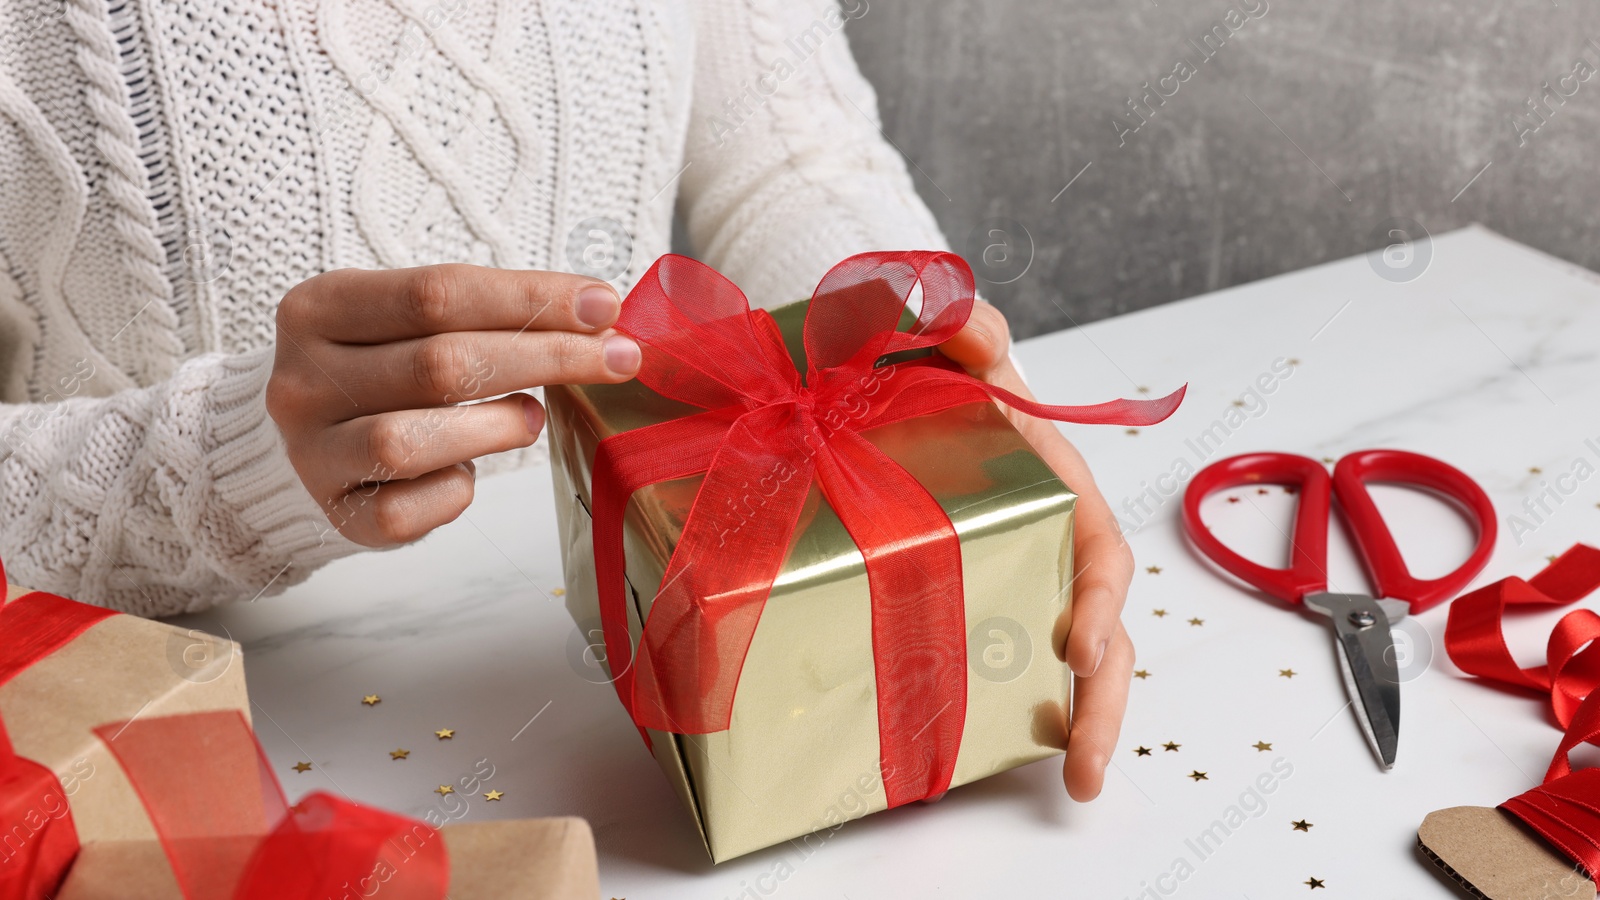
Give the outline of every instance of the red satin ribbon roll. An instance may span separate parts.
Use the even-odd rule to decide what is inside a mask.
[[[1600,637],[1600,616],[1587,609],[1574,610],[1558,621],[1549,638],[1545,665],[1523,668],[1516,664],[1504,639],[1502,619],[1510,607],[1555,607],[1579,601],[1600,587],[1600,550],[1578,543],[1530,580],[1510,577],[1463,596],[1451,604],[1445,639],[1446,650],[1455,664],[1469,674],[1550,695],[1554,717],[1566,730],[1542,784],[1501,804],[1500,808],[1522,820],[1581,867],[1592,880],[1600,874],[1600,769],[1571,770],[1569,754],[1579,743],[1600,741],[1600,662],[1600,644],[1590,644]]]
[[[702,408],[707,412],[611,436],[600,443],[593,469],[593,541],[605,646],[619,697],[639,728],[689,734],[727,730],[740,673],[758,620],[789,549],[805,498],[815,481],[864,557],[869,581],[882,774],[890,807],[942,793],[949,786],[966,717],[965,616],[959,543],[950,519],[925,488],[860,434],[874,427],[990,399],[1032,416],[1088,424],[1148,425],[1166,419],[1182,401],[1183,389],[1155,401],[1118,400],[1082,408],[1038,404],[973,378],[940,356],[879,367],[884,355],[940,345],[964,327],[974,302],[972,272],[957,255],[933,252],[877,252],[850,257],[829,271],[813,294],[803,331],[808,370],[801,379],[769,314],[751,310],[742,292],[713,269],[681,256],[665,255],[651,267],[624,302],[617,329],[638,339],[645,355],[638,379],[661,395]],[[705,473],[647,618],[636,658],[628,633],[622,533],[623,515],[632,492],[650,484]],[[915,328],[896,331],[903,307],[920,284],[922,304]]]

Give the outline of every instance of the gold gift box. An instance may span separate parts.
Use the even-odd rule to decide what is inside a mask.
[[[814,843],[847,821],[887,808],[881,776],[869,592],[863,557],[814,484],[790,553],[762,613],[740,676],[729,730],[693,736],[649,731],[655,757],[694,819],[712,860],[722,861],[802,835]],[[1070,600],[1074,496],[994,405],[985,401],[870,430],[862,435],[917,478],[949,515],[960,540],[968,637],[967,711],[952,787],[1057,754],[1065,748],[1070,671],[1059,657]],[[610,435],[696,413],[698,409],[661,396],[636,380],[621,385],[549,386],[545,393],[569,609],[594,657],[603,657],[589,511],[592,466],[598,442]],[[649,486],[634,494],[624,519],[630,627],[634,645],[701,481],[699,476]],[[801,334],[806,302],[773,311],[800,371],[805,372]]]
[[[115,615],[98,622],[69,643],[0,686],[0,714],[17,754],[51,769],[61,782],[80,842],[156,839],[156,832],[136,792],[104,742],[92,730],[99,726],[143,716],[153,717],[219,710],[238,710],[249,718],[242,658],[237,643],[192,630],[127,615]],[[6,600],[17,600],[31,591],[8,584]],[[23,837],[11,830],[11,839]]]

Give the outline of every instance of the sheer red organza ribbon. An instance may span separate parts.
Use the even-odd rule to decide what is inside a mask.
[[[1083,407],[1041,405],[975,379],[937,355],[880,367],[884,355],[939,345],[964,327],[974,303],[972,272],[957,255],[937,252],[876,252],[850,257],[827,273],[813,295],[803,329],[807,371],[801,378],[769,313],[751,310],[743,293],[719,273],[691,259],[668,254],[657,261],[628,295],[616,328],[640,341],[645,358],[638,378],[655,392],[706,411],[612,436],[600,442],[593,470],[593,538],[605,648],[619,697],[646,739],[645,728],[692,735],[727,730],[742,665],[767,598],[787,555],[807,494],[816,483],[864,556],[870,590],[881,765],[890,807],[938,794],[948,788],[966,715],[965,618],[959,543],[948,516],[923,486],[861,435],[872,428],[992,398],[1034,417],[1090,424],[1146,425],[1162,421],[1179,406],[1184,389],[1157,400],[1119,400]],[[650,610],[635,659],[628,628],[622,522],[628,499],[644,485],[705,474]],[[913,329],[896,331],[904,306],[920,285],[921,308]]]
[[[46,766],[16,754],[0,716],[0,900],[42,900],[51,896],[78,852],[79,845],[67,798],[56,775]],[[0,688],[37,662],[67,644],[113,612],[76,603],[51,594],[32,592],[7,604],[0,594]],[[5,590],[4,568],[0,564],[0,593]]]
[[[1600,616],[1587,609],[1572,610],[1559,621],[1548,639],[1545,665],[1521,668],[1513,659],[1504,638],[1501,621],[1510,607],[1548,608],[1574,603],[1600,588],[1600,549],[1577,543],[1532,579],[1507,578],[1462,596],[1451,605],[1444,643],[1454,664],[1473,675],[1550,695],[1554,717],[1566,730],[1542,784],[1501,804],[1500,808],[1522,820],[1581,867],[1592,880],[1600,875],[1600,769],[1572,770],[1568,753],[1580,743],[1600,741],[1600,666],[1600,627]]]
[[[186,900],[304,900],[382,895],[395,900],[443,900],[448,887],[449,863],[441,834],[421,822],[315,791],[290,807],[250,727],[236,709],[110,723],[95,729],[135,788],[159,836]]]
[[[243,715],[233,710],[116,722],[96,729],[139,794],[155,826],[187,900],[307,900],[372,895],[379,884],[395,900],[442,900],[448,888],[449,864],[441,836],[421,822],[318,793],[290,808]],[[46,766],[17,756],[0,722],[0,900],[45,900],[53,895],[80,849],[67,801],[56,775]],[[36,591],[0,606],[0,686],[116,613]]]

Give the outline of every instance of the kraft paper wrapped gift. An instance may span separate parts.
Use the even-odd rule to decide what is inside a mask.
[[[127,615],[112,615],[94,624],[64,646],[32,664],[0,686],[0,717],[18,756],[46,766],[58,776],[70,807],[79,842],[155,839],[155,831],[132,785],[93,729],[106,723],[145,717],[234,709],[248,719],[249,709],[241,654],[237,643],[188,629]],[[27,589],[6,585],[8,604],[31,592]]]
[[[729,730],[704,735],[648,731],[655,758],[689,811],[713,860],[721,861],[888,808],[880,761],[871,600],[863,557],[832,509],[813,485],[789,554],[762,612],[739,677]],[[919,480],[949,517],[959,537],[967,644],[966,715],[950,785],[959,785],[1063,752],[1071,671],[1058,657],[1071,597],[1074,497],[994,404],[983,401],[873,429],[863,436]],[[596,656],[602,656],[590,514],[595,447],[610,435],[700,412],[634,381],[619,385],[547,387],[546,399],[569,610]],[[630,629],[635,646],[702,476],[649,485],[634,494],[624,519]],[[773,311],[787,348],[805,372],[801,334],[806,302]]]
[[[575,817],[448,824],[439,830],[450,858],[449,900],[595,900],[599,895],[595,848],[588,823]],[[84,847],[55,900],[184,900],[159,841],[95,842]],[[383,888],[405,875],[403,863],[394,875],[365,885],[353,884],[345,895],[314,900],[350,900],[383,895]]]

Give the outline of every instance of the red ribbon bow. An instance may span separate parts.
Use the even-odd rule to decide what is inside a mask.
[[[435,830],[420,822],[317,792],[290,807],[248,724],[237,710],[146,718],[100,726],[94,730],[111,750],[149,813],[186,900],[305,900],[372,895],[380,885],[393,900],[442,900],[448,888],[449,864],[443,841]],[[0,719],[0,837],[0,900],[43,900],[54,895],[80,848],[61,782],[48,767],[16,755]],[[0,595],[0,686],[116,613],[36,591],[8,603]],[[0,566],[0,592],[6,582]],[[28,836],[15,846],[16,835]]]
[[[1575,609],[1560,619],[1548,639],[1546,665],[1522,668],[1513,659],[1504,637],[1501,623],[1509,607],[1551,607],[1572,604],[1600,588],[1600,549],[1577,543],[1532,579],[1509,577],[1462,596],[1451,605],[1445,636],[1446,650],[1456,665],[1469,674],[1550,695],[1554,717],[1566,731],[1541,785],[1503,803],[1500,808],[1522,820],[1578,864],[1592,879],[1600,875],[1600,769],[1573,770],[1567,754],[1580,743],[1600,740],[1600,657],[1600,617],[1589,609]]]
[[[937,346],[966,324],[974,302],[972,272],[960,257],[942,252],[875,252],[850,257],[827,273],[812,296],[803,331],[807,369],[802,379],[770,314],[752,310],[738,287],[707,266],[676,254],[659,258],[626,299],[616,329],[639,340],[645,357],[638,378],[657,393],[706,411],[615,435],[600,442],[593,470],[593,539],[605,646],[618,695],[639,728],[689,734],[727,730],[742,664],[766,600],[785,560],[807,494],[815,481],[864,557],[869,581],[882,773],[890,807],[941,793],[949,787],[966,715],[965,622],[959,543],[949,517],[920,483],[861,434],[876,427],[992,398],[1034,417],[1091,424],[1147,425],[1162,421],[1179,406],[1184,389],[1157,400],[1118,400],[1082,408],[1037,404],[972,377],[938,356],[880,366],[886,354]],[[705,473],[646,621],[635,660],[627,625],[622,522],[628,499],[644,485]],[[922,308],[913,329],[896,331],[904,308],[920,284]]]

